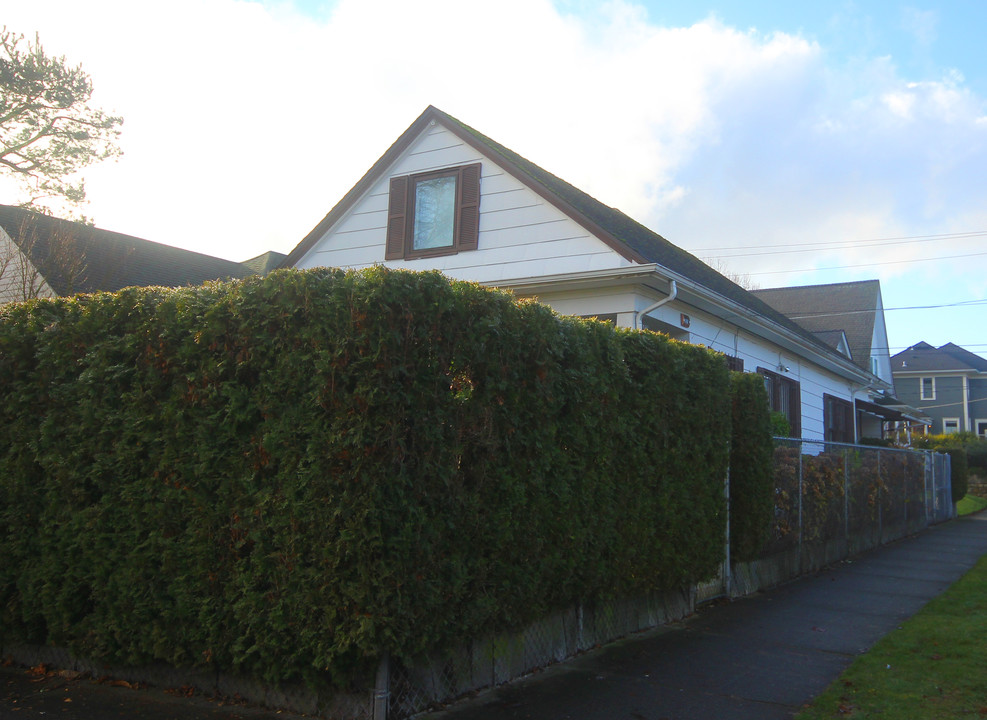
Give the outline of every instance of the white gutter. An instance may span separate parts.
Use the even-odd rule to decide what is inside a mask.
[[[685,290],[690,290],[711,305],[723,309],[738,319],[742,319],[761,328],[762,332],[748,328],[748,330],[770,342],[774,342],[808,359],[815,359],[816,363],[848,379],[854,379],[864,387],[872,387],[872,375],[856,366],[851,360],[832,350],[825,354],[821,348],[812,346],[807,341],[790,330],[763,316],[757,315],[751,310],[730,299],[697,284],[670,270],[663,268],[659,272],[670,280],[677,279]],[[774,334],[777,339],[766,337],[763,331]],[[885,381],[880,381],[881,385],[886,385]],[[729,321],[726,317],[719,315],[723,319]],[[732,324],[739,325],[735,319]],[[700,309],[705,309],[700,305],[696,305]],[[712,310],[714,316],[719,314]]]
[[[635,313],[633,327],[635,329],[641,329],[641,323],[646,315],[675,299],[677,295],[677,283],[675,279],[670,279],[670,283],[669,294],[665,297],[655,302],[647,307],[643,310]]]
[[[640,282],[657,273],[658,268],[657,264],[648,264],[588,271],[524,277],[497,280],[479,281],[480,286],[515,289],[524,292],[536,291],[542,288],[556,289],[569,287],[574,288],[610,284],[615,280],[626,282]]]
[[[862,370],[849,359],[833,350],[826,352],[792,331],[730,299],[692,281],[680,274],[655,264],[626,266],[622,268],[566,273],[550,276],[537,276],[498,280],[481,281],[479,285],[513,289],[522,293],[537,293],[542,290],[572,289],[607,285],[616,280],[620,283],[645,283],[648,277],[659,277],[671,283],[676,281],[676,297],[679,292],[691,292],[700,303],[684,300],[700,309],[806,358],[839,375],[868,387],[873,384],[870,373]],[[661,299],[658,307],[669,300]],[[649,307],[644,312],[650,312],[655,308]]]

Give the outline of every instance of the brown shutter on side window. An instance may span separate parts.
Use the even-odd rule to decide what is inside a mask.
[[[390,184],[385,260],[400,259],[404,257],[405,249],[405,237],[407,222],[407,191],[409,178],[405,176],[392,178]]]
[[[461,251],[478,249],[478,236],[481,164],[479,163],[463,167],[461,173],[458,234],[458,249]]]
[[[790,381],[792,386],[789,396],[790,408],[789,407],[792,437],[801,438],[801,410],[800,383],[795,381]]]

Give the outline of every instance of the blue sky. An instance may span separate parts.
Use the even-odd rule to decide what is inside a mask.
[[[893,352],[923,339],[937,345],[952,341],[987,357],[987,77],[981,40],[987,30],[987,2],[819,2],[815,3],[501,0],[493,5],[454,0],[173,0],[164,6],[119,0],[23,0],[4,7],[7,28],[40,37],[48,50],[83,64],[93,77],[97,103],[125,117],[122,160],[88,171],[89,214],[103,227],[240,261],[270,249],[290,251],[428,104],[434,104],[722,269],[764,287],[880,278]]]
[[[652,1],[644,4],[652,21],[661,24],[693,24],[715,13],[725,24],[741,28],[754,28],[763,33],[775,32],[798,33],[819,43],[837,62],[884,55],[891,57],[902,74],[914,79],[939,79],[946,70],[962,68],[970,87],[982,95],[987,95],[980,42],[987,25],[987,4],[977,0],[929,3],[906,3],[889,1],[788,3],[747,0],[690,3]]]

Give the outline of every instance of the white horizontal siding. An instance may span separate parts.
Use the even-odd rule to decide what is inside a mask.
[[[40,275],[31,261],[12,240],[5,230],[0,227],[0,303],[23,301],[32,297],[55,297],[55,294],[44,279]]]
[[[457,279],[491,282],[544,275],[625,267],[631,263],[489,159],[440,126],[436,126],[423,133],[374,185],[298,263],[301,268],[328,266],[359,269],[377,264],[417,270],[439,270]],[[411,260],[384,261],[388,198],[390,177],[416,173],[475,162],[482,162],[478,250],[451,255]]]
[[[779,364],[789,369],[779,373],[799,383],[801,399],[801,437],[808,439],[825,439],[823,395],[828,394],[850,401],[854,398],[852,389],[846,380],[809,362],[803,358],[721,320],[682,303],[674,301],[654,312],[651,316],[676,327],[680,327],[680,314],[684,313],[690,316],[689,341],[743,359],[745,372],[756,372],[759,366],[778,373]]]

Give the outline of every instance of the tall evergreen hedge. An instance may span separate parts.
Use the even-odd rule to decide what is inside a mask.
[[[717,354],[652,334],[617,330],[600,323],[560,318],[544,307],[433,274],[393,273],[380,268],[357,273],[317,269],[181,290],[144,289],[10,305],[0,309],[0,629],[4,640],[59,644],[108,662],[210,666],[267,679],[346,683],[384,651],[405,658],[485,633],[512,628],[576,602],[682,586],[712,575],[722,558],[725,511],[723,493],[731,415],[728,371]]]
[[[775,485],[772,471],[774,447],[771,417],[768,408],[768,400],[763,378],[759,375],[734,372],[731,376],[732,420],[732,431],[730,461],[730,543],[732,560],[746,562],[756,558],[770,537],[775,505]]]

